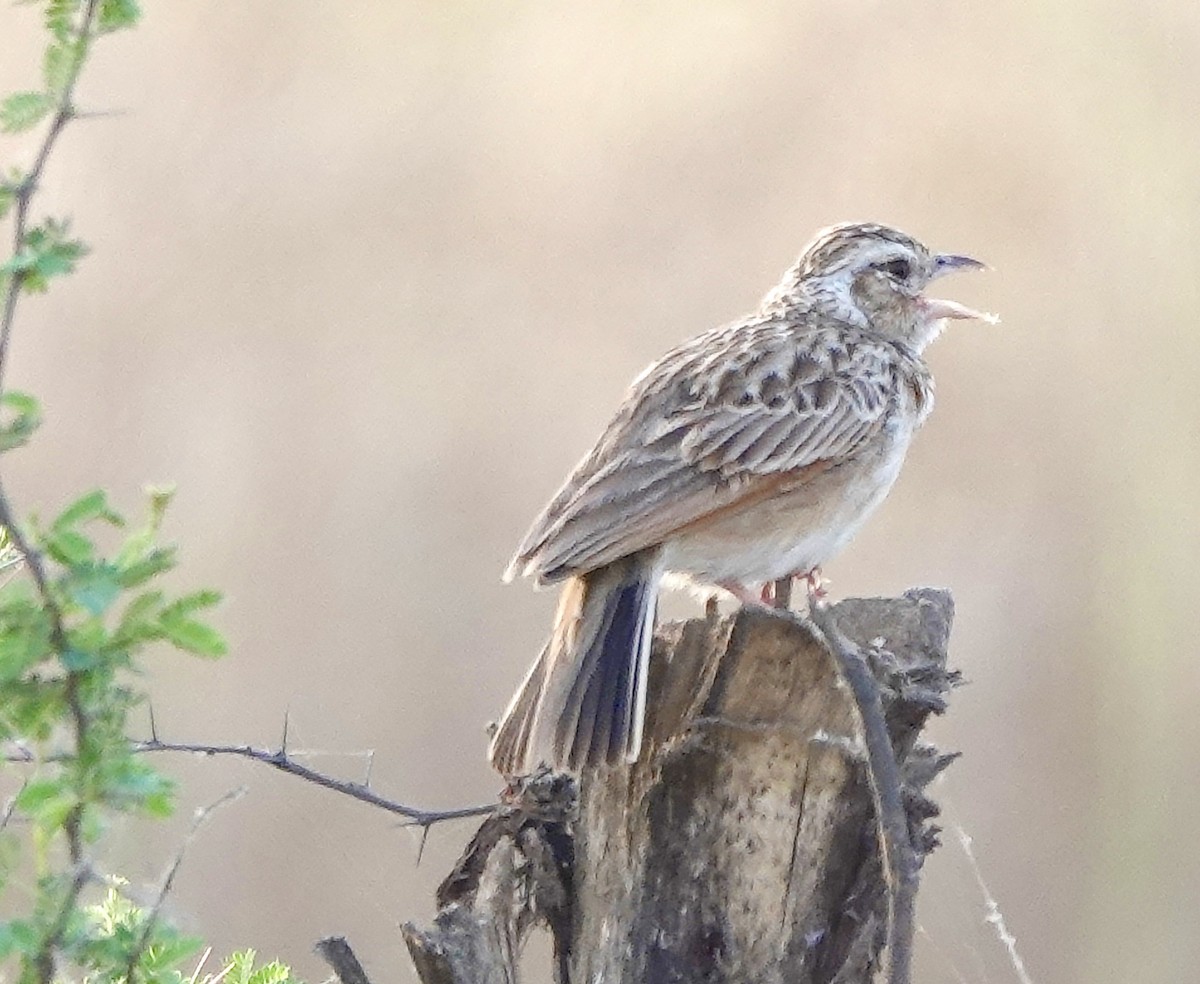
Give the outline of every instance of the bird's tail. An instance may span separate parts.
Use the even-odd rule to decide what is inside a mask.
[[[633,555],[568,581],[562,589],[554,631],[504,714],[488,753],[493,766],[506,776],[527,774],[543,763],[557,769],[577,770],[602,762],[635,761],[640,751],[645,713],[647,671],[653,632],[660,569],[645,555]]]

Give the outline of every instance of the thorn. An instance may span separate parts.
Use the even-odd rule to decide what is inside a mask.
[[[75,120],[84,120],[103,119],[126,116],[130,114],[130,110],[126,109],[98,110],[94,110],[84,111],[72,109],[71,114],[71,118]]]
[[[152,744],[159,744],[159,739],[156,725],[156,721],[152,703],[147,704],[149,718],[150,738]]]
[[[416,865],[420,865],[428,839],[431,827],[430,823],[425,823],[421,825],[422,829],[420,841],[416,861]]]
[[[371,776],[373,768],[375,749],[370,749],[365,752],[366,760],[366,768],[362,786],[367,789],[370,789],[371,783]]]
[[[286,760],[288,756],[287,752],[290,712],[290,709],[285,709],[282,734],[278,754],[281,759]]]

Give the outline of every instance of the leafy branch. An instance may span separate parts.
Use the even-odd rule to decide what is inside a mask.
[[[68,239],[68,223],[48,219],[40,226],[29,229],[30,206],[54,146],[66,125],[76,114],[72,96],[94,39],[99,35],[135,25],[140,14],[135,0],[88,0],[77,15],[76,3],[53,0],[46,5],[45,21],[51,40],[43,55],[43,88],[39,91],[17,92],[0,102],[0,131],[19,134],[36,126],[48,116],[52,117],[34,157],[32,164],[24,173],[17,172],[0,185],[0,219],[15,206],[12,236],[12,256],[0,269],[0,284],[3,288],[3,301],[0,307],[0,386],[2,390],[10,337],[19,296],[24,291],[45,292],[50,278],[73,271],[75,263],[87,250],[82,243]]]
[[[163,878],[157,898],[148,908],[127,898],[121,878],[100,873],[99,843],[113,816],[166,817],[176,805],[174,784],[146,763],[148,753],[185,752],[246,758],[392,813],[426,831],[438,821],[489,813],[494,806],[438,811],[409,807],[374,792],[369,777],[355,783],[325,775],[297,761],[283,740],[278,749],[161,741],[152,727],[149,741],[129,740],[129,713],[146,699],[136,685],[148,650],[167,648],[209,659],[225,654],[225,640],[204,618],[221,596],[208,589],[173,595],[159,585],[177,563],[176,549],[161,538],[171,490],[150,488],[145,519],[130,527],[101,489],[76,497],[51,520],[22,522],[0,482],[0,747],[0,762],[20,771],[19,791],[0,809],[0,902],[5,902],[16,872],[35,871],[26,906],[0,905],[0,963],[15,963],[16,974],[0,968],[0,977],[22,984],[105,981],[135,984],[294,984],[289,968],[275,962],[257,966],[252,950],[234,955],[218,973],[183,975],[177,966],[203,945],[162,920],[161,911],[187,848],[211,811],[237,793],[200,812]],[[35,198],[66,125],[83,116],[75,104],[78,81],[98,39],[138,24],[138,0],[36,0],[47,33],[40,87],[0,98],[0,133],[19,134],[44,126],[27,168],[0,172],[0,221],[10,221],[9,255],[0,257],[0,454],[22,447],[41,425],[42,411],[34,396],[8,389],[4,382],[19,300],[72,273],[89,248],[73,235],[67,218],[34,216]],[[339,974],[355,970],[344,946],[328,957]]]
[[[148,517],[108,553],[99,544],[127,526],[101,490],[81,495],[48,523],[21,523],[4,488],[0,485],[0,523],[6,548],[0,559],[6,578],[0,585],[0,740],[37,750],[0,827],[0,858],[24,858],[36,877],[27,911],[0,922],[0,960],[15,960],[18,984],[50,984],[76,969],[86,978],[176,984],[175,965],[200,945],[158,919],[158,905],[148,911],[123,898],[112,882],[101,877],[91,855],[113,814],[169,815],[174,805],[174,784],[138,759],[125,737],[128,712],[144,698],[133,686],[145,649],[160,642],[203,657],[222,655],[226,644],[199,616],[220,599],[212,590],[171,597],[151,584],[175,566],[175,548],[161,543],[161,523],[171,492],[150,490]],[[41,7],[48,40],[43,56],[42,87],[0,99],[0,131],[18,133],[46,124],[29,166],[0,178],[0,220],[11,216],[11,254],[0,263],[0,453],[20,447],[32,437],[42,417],[35,398],[3,387],[19,298],[46,290],[53,279],[71,273],[88,248],[72,236],[67,219],[33,219],[33,204],[51,155],[68,123],[79,116],[74,102],[77,83],[96,40],[137,23],[140,13],[136,0],[44,0]],[[15,870],[10,859],[0,866],[0,892],[6,892]],[[108,886],[107,896],[85,905],[88,888]]]

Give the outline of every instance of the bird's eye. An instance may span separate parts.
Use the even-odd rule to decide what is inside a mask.
[[[880,264],[879,269],[890,277],[898,281],[904,281],[908,279],[912,271],[911,265],[909,261],[905,259],[896,259]]]

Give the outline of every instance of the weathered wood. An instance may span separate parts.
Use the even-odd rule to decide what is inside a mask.
[[[637,765],[600,768],[581,777],[577,817],[571,783],[559,777],[537,776],[520,788],[506,814],[487,820],[440,894],[438,922],[427,932],[405,929],[424,984],[475,984],[517,981],[515,954],[532,924],[543,918],[554,932],[559,984],[672,984],[868,984],[878,964],[888,906],[852,701],[821,638],[805,620],[785,614],[743,610],[728,618],[711,617],[662,627],[652,663],[647,745]],[[916,740],[929,713],[940,711],[954,676],[944,666],[953,605],[945,592],[919,590],[898,599],[846,600],[832,609],[838,628],[861,648],[882,687],[889,733],[903,772],[912,841],[921,855],[936,845],[935,807],[920,791],[951,760]]]
[[[345,937],[326,937],[316,943],[314,949],[330,966],[340,984],[372,984]]]

